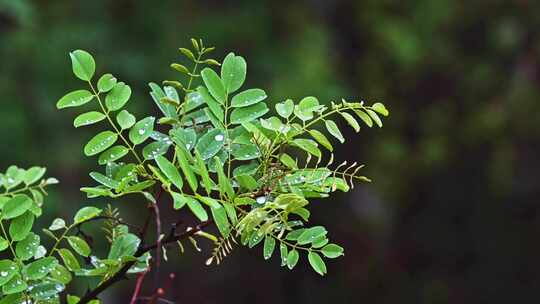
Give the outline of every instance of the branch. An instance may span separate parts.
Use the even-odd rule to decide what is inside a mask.
[[[137,261],[131,261],[126,263],[123,267],[112,276],[94,289],[87,292],[85,296],[80,299],[79,304],[85,304],[94,299],[96,299],[99,294],[113,285],[118,282],[122,280],[126,279],[126,274],[129,270]],[[212,220],[201,223],[195,227],[180,234],[171,234],[160,242],[157,242],[152,245],[144,246],[142,242],[138,249],[134,255],[136,257],[140,257],[145,253],[152,250],[156,249],[159,245],[164,245],[175,242],[180,240],[185,239],[194,235],[213,222]]]

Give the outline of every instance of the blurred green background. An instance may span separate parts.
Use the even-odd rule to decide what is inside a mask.
[[[346,257],[330,262],[328,276],[323,279],[308,269],[307,260],[293,272],[279,268],[277,257],[265,263],[260,250],[238,250],[219,267],[204,267],[205,254],[168,252],[170,260],[162,270],[163,276],[172,271],[178,275],[167,291],[167,297],[176,303],[464,303],[529,302],[540,299],[540,244],[536,233],[540,232],[540,101],[540,1],[525,0],[426,0],[408,1],[386,0],[344,1],[140,1],[126,0],[58,1],[0,0],[0,169],[13,163],[20,166],[43,165],[63,183],[51,193],[41,225],[58,216],[69,217],[88,200],[76,189],[91,182],[86,173],[96,168],[95,159],[83,158],[82,147],[95,130],[75,130],[72,125],[73,112],[58,112],[54,105],[60,96],[83,85],[72,76],[68,52],[77,48],[89,50],[96,58],[99,73],[111,72],[135,89],[129,108],[140,116],[155,109],[148,93],[147,82],[175,78],[168,64],[181,59],[177,47],[189,45],[189,37],[199,37],[218,48],[214,56],[221,60],[231,49],[248,60],[248,85],[266,88],[273,102],[315,94],[322,101],[345,99],[385,102],[392,113],[384,128],[347,133],[350,139],[337,153],[337,159],[352,159],[368,164],[364,172],[375,181],[355,188],[353,192],[313,204],[313,221],[327,225],[333,239],[346,247]],[[123,283],[105,295],[105,303],[127,303],[134,281]],[[138,220],[135,212],[144,202],[122,201],[115,203],[127,219]],[[147,287],[153,287],[149,277]]]

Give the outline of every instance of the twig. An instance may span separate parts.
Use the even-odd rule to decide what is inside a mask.
[[[158,204],[163,191],[164,190],[160,187],[159,191],[156,198],[156,201],[153,205],[153,209],[155,217],[156,223],[156,241],[157,245],[156,252],[156,256],[155,254],[156,259],[154,275],[154,288],[156,288],[158,284],[159,277],[159,273],[161,261],[161,238],[162,230],[161,223],[160,210]]]
[[[142,284],[146,275],[148,272],[149,271],[145,271],[143,272],[138,274],[137,280],[134,292],[131,299],[130,304],[135,304],[141,290]]]
[[[108,279],[99,285],[94,289],[87,292],[85,296],[82,297],[78,303],[81,304],[85,304],[92,300],[97,298],[97,296],[110,287],[116,283],[127,278],[126,274],[129,270],[137,261],[130,261],[125,264],[121,269]],[[161,241],[160,245],[163,244],[167,244],[171,243],[190,237],[194,235],[205,227],[211,224],[214,221],[211,220],[201,223],[195,227],[182,233],[178,235],[173,235],[168,237]],[[158,244],[157,242],[151,245],[144,246],[142,242],[138,249],[134,255],[136,257],[140,257],[145,253],[153,250],[157,248]]]

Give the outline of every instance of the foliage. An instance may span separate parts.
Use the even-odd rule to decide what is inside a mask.
[[[71,92],[57,102],[57,109],[84,108],[73,121],[76,128],[98,124],[104,127],[85,144],[83,151],[86,156],[95,157],[101,169],[89,174],[97,185],[80,188],[88,198],[138,196],[149,204],[136,207],[149,210],[149,216],[154,216],[158,232],[152,245],[145,238],[148,222],[142,228],[123,222],[117,209],[110,206],[104,211],[92,206],[80,209],[72,220],[56,219],[43,232],[54,240],[54,245],[48,250],[40,244],[40,237],[32,232],[34,218],[39,216],[46,186],[56,183],[56,179],[45,179],[38,183],[46,169],[36,167],[26,170],[11,166],[0,178],[5,191],[0,197],[2,212],[2,250],[10,249],[14,259],[0,261],[0,284],[5,299],[10,302],[55,303],[73,277],[93,277],[99,280],[98,285],[82,297],[68,296],[68,303],[87,303],[128,273],[146,273],[152,260],[166,259],[167,245],[176,244],[184,251],[183,241],[187,239],[196,249],[198,239],[210,240],[216,246],[205,264],[219,264],[238,244],[252,248],[260,245],[264,259],[270,259],[279,248],[280,265],[292,269],[304,258],[319,275],[327,274],[326,259],[338,258],[345,253],[342,247],[329,241],[327,228],[320,226],[308,226],[310,215],[310,200],[329,197],[334,191],[348,192],[357,181],[370,181],[359,173],[361,165],[345,162],[334,165],[334,138],[342,144],[346,139],[335,120],[340,117],[358,133],[362,125],[383,127],[381,117],[390,114],[382,103],[349,102],[343,99],[328,106],[322,105],[314,96],[305,97],[298,102],[288,99],[275,105],[276,115],[272,115],[265,101],[268,97],[264,90],[256,88],[242,88],[246,78],[247,64],[243,57],[230,53],[220,62],[207,56],[214,50],[192,38],[192,49],[178,49],[190,65],[174,63],[170,67],[180,74],[179,80],[164,80],[162,86],[150,82],[150,95],[162,115],[138,118],[126,109],[132,93],[130,86],[108,72],[97,78],[95,60],[87,51],[77,50],[70,53],[73,73],[88,86]],[[175,210],[191,212],[200,223],[181,232],[176,225],[169,234],[162,233],[159,212],[166,192]],[[99,258],[92,250],[82,226],[100,220],[110,247],[106,257]],[[216,225],[218,236],[204,229],[210,222]]]

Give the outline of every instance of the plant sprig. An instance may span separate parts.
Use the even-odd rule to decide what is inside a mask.
[[[96,157],[101,169],[89,174],[98,185],[80,188],[89,198],[106,197],[112,200],[134,198],[129,207],[147,212],[146,221],[137,225],[124,222],[120,217],[121,204],[109,205],[106,210],[92,206],[81,208],[71,220],[56,218],[44,233],[54,240],[48,251],[38,235],[32,232],[34,219],[40,216],[46,187],[58,181],[44,178],[45,168],[35,167],[25,170],[12,166],[0,175],[0,234],[0,251],[10,248],[12,259],[0,261],[0,284],[2,297],[11,303],[58,303],[60,295],[74,278],[95,277],[99,283],[82,296],[67,295],[67,303],[98,303],[97,296],[131,273],[145,274],[153,267],[158,270],[162,254],[166,261],[167,246],[177,244],[184,253],[183,240],[188,240],[197,251],[201,250],[197,241],[209,241],[216,246],[205,264],[220,264],[236,245],[252,248],[262,245],[263,258],[269,260],[278,248],[281,265],[293,269],[304,254],[314,271],[321,275],[327,274],[326,260],[344,255],[343,247],[329,241],[327,228],[317,225],[309,226],[311,199],[330,197],[336,191],[348,192],[356,182],[371,181],[359,173],[363,165],[345,161],[333,166],[335,139],[342,144],[346,139],[340,127],[344,121],[358,133],[362,127],[382,126],[382,118],[390,113],[382,103],[349,102],[343,99],[339,102],[322,103],[312,95],[295,102],[289,99],[276,104],[273,112],[266,102],[268,96],[262,88],[244,88],[248,63],[243,57],[230,53],[221,61],[206,57],[214,48],[205,46],[202,40],[191,39],[192,48],[178,49],[187,63],[173,63],[170,67],[179,73],[178,79],[149,84],[151,97],[161,113],[160,117],[148,116],[138,119],[128,109],[132,88],[108,72],[96,79],[96,62],[90,53],[79,49],[70,53],[73,73],[87,85],[87,89],[77,89],[63,96],[57,103],[57,109],[93,107],[77,115],[73,123],[76,128],[99,124],[103,128],[87,142],[83,150],[85,156]],[[199,224],[186,226],[180,222],[164,223],[159,215],[161,207],[192,214]],[[85,226],[100,225],[110,246],[105,254],[92,249],[93,238],[85,232]],[[153,220],[156,224],[156,235],[147,235]],[[171,227],[168,233],[161,231],[167,224]],[[133,298],[137,299],[140,288],[136,288]],[[207,229],[212,223],[216,229]]]

